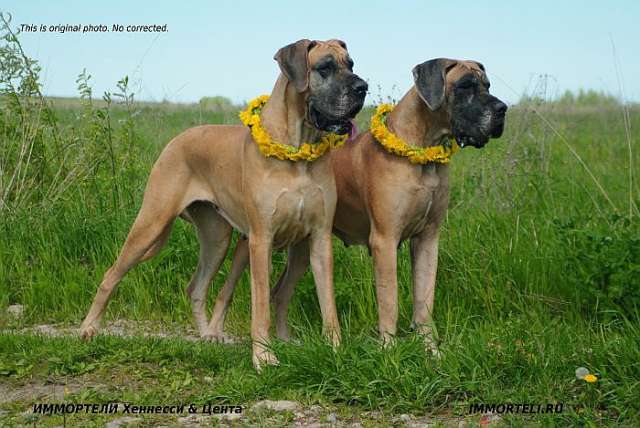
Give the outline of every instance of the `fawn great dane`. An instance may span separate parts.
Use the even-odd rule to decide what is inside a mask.
[[[270,319],[269,302],[269,276],[272,249],[303,246],[309,248],[325,331],[336,345],[340,339],[340,331],[334,302],[331,230],[336,202],[336,187],[330,159],[326,154],[313,162],[281,160],[262,155],[248,127],[242,126],[208,125],[192,128],[175,137],[164,149],[151,171],[140,210],[116,261],[106,273],[81,328],[81,334],[86,340],[95,335],[108,301],[122,277],[135,265],[154,256],[166,242],[175,219],[180,216],[195,224],[200,245],[200,261],[188,288],[194,315],[201,335],[215,337],[216,325],[208,326],[205,306],[208,283],[225,258],[233,227],[245,235],[251,270],[251,333],[253,343],[253,362],[258,370],[262,364],[274,364],[278,361],[268,347]],[[343,42],[338,40],[314,41],[304,39],[281,48],[275,56],[281,71],[270,97],[260,112],[260,124],[273,140],[298,148],[304,142],[316,142],[328,133],[346,134],[351,127],[351,120],[362,107],[368,85],[352,71],[353,63]]]

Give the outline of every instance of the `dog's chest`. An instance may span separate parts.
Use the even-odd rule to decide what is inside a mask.
[[[324,220],[325,214],[325,195],[321,186],[309,180],[303,180],[299,182],[290,184],[280,190],[275,199],[272,216],[274,247],[279,248],[291,245],[310,235],[314,228],[321,224]]]
[[[403,221],[404,225],[402,235],[402,239],[406,239],[419,233],[429,224],[431,211],[438,190],[441,183],[438,175],[434,166],[428,165],[424,166],[422,175],[415,180],[407,183],[406,190],[406,204],[403,217]]]

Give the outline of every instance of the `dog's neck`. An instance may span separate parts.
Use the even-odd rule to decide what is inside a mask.
[[[305,98],[304,94],[297,92],[293,84],[289,84],[288,78],[281,74],[277,80],[268,102],[262,109],[261,118],[261,122],[273,140],[279,143],[286,144],[296,147],[300,147],[304,142],[312,143],[316,141],[320,138],[321,132],[309,124],[305,119],[306,111]]]
[[[449,116],[445,108],[441,108],[436,111],[431,111],[417,93],[415,86],[409,90],[389,114],[386,121],[388,129],[402,139],[407,144],[420,147],[427,147],[440,145],[443,139],[450,137],[449,120]]]

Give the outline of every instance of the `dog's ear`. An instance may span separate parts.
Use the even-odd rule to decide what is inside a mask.
[[[414,82],[419,95],[428,106],[430,110],[435,111],[443,104],[445,96],[445,90],[446,74],[448,70],[457,64],[455,60],[443,58],[438,58],[416,65],[413,69]]]
[[[278,63],[281,70],[288,80],[293,83],[298,92],[304,92],[308,87],[309,68],[308,61],[308,54],[312,47],[316,46],[316,42],[306,39],[301,40],[283,47],[275,54],[274,58]]]

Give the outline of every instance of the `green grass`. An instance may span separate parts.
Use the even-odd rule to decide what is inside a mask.
[[[561,415],[528,417],[533,420],[578,423],[590,421],[622,421],[632,419],[640,387],[629,380],[638,378],[638,368],[629,362],[638,362],[637,327],[627,324],[628,336],[608,326],[595,330],[586,326],[579,332],[550,317],[545,319],[507,320],[492,323],[478,322],[473,328],[468,321],[446,326],[441,332],[443,357],[436,360],[425,355],[421,341],[411,335],[403,337],[387,350],[369,336],[347,334],[345,344],[335,351],[316,335],[304,335],[303,346],[274,344],[281,361],[281,365],[257,375],[252,369],[249,344],[228,346],[187,342],[177,339],[155,339],[100,337],[88,344],[74,338],[51,338],[7,334],[0,337],[0,349],[5,350],[0,360],[0,371],[9,383],[17,385],[37,379],[64,383],[76,378],[90,384],[97,382],[105,385],[103,389],[83,390],[65,397],[69,402],[130,402],[142,404],[169,403],[248,403],[265,398],[298,400],[303,403],[339,403],[349,412],[381,408],[392,413],[465,414],[472,402],[564,403],[566,411]],[[576,366],[590,367],[602,380],[592,386],[576,379],[574,373]]]
[[[442,232],[434,317],[443,356],[436,360],[426,356],[419,341],[408,331],[411,314],[410,265],[406,243],[399,252],[400,337],[390,349],[382,349],[376,337],[377,314],[371,262],[366,249],[334,243],[336,300],[344,333],[344,344],[334,352],[319,336],[321,321],[311,275],[307,273],[296,289],[289,320],[302,345],[273,344],[282,364],[259,375],[252,370],[249,344],[225,346],[168,339],[99,337],[88,345],[72,337],[54,338],[11,333],[23,328],[46,323],[79,326],[103,274],[115,258],[138,209],[150,166],[169,139],[188,127],[202,123],[238,122],[233,115],[146,105],[132,118],[122,109],[111,110],[117,171],[112,172],[105,156],[91,175],[75,181],[55,203],[40,202],[35,186],[29,203],[0,213],[0,328],[10,330],[0,335],[0,384],[15,386],[35,383],[81,380],[102,383],[103,389],[84,388],[68,397],[75,402],[130,401],[150,405],[166,401],[248,403],[265,398],[284,398],[330,406],[350,414],[379,408],[386,416],[399,412],[445,416],[465,414],[470,403],[566,403],[563,415],[510,417],[508,423],[640,424],[640,348],[638,327],[640,295],[640,230],[637,211],[629,201],[640,204],[638,185],[628,188],[629,156],[621,109],[546,109],[543,114],[579,154],[606,191],[606,198],[564,142],[527,106],[510,110],[505,135],[482,150],[464,149],[451,164],[451,205]],[[165,249],[156,258],[130,271],[109,306],[105,322],[123,319],[186,330],[191,327],[190,305],[184,289],[197,263],[197,241],[191,226],[179,220]],[[85,144],[104,144],[104,133],[86,125],[97,121],[82,115],[82,108],[66,105],[55,107],[60,136]],[[249,336],[249,288],[246,274],[234,298],[227,324],[228,331],[245,338]],[[638,177],[639,110],[630,110],[634,173]],[[17,415],[33,402],[26,400],[0,406],[11,411],[11,423],[25,422]],[[600,377],[593,386],[575,378],[574,371],[582,365]],[[25,305],[25,317],[16,321],[5,313],[6,306],[17,303]],[[228,260],[212,284],[212,299],[229,269]],[[284,266],[284,254],[274,256],[274,278]],[[359,116],[360,129],[366,129],[370,108]],[[129,117],[133,134],[123,129]]]

